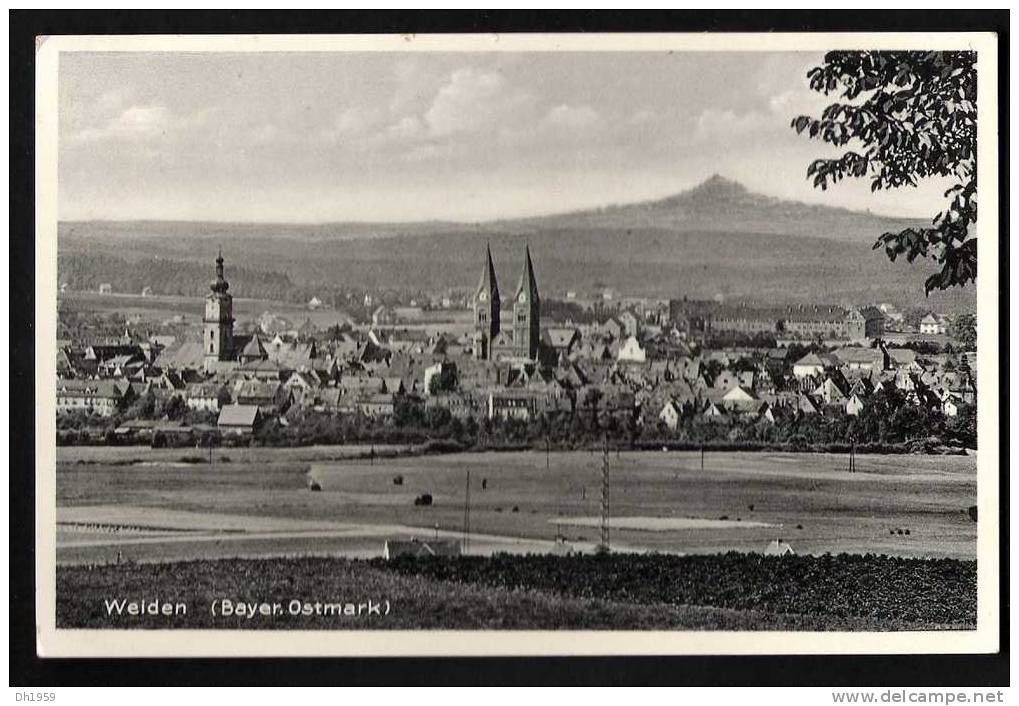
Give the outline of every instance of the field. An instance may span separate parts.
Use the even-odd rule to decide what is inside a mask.
[[[71,291],[60,294],[58,307],[62,310],[102,313],[120,313],[130,321],[142,323],[158,323],[182,314],[186,322],[200,328],[204,304],[204,298],[166,295],[141,296],[137,294],[116,293],[103,295],[96,292]],[[340,310],[328,308],[311,310],[302,304],[234,297],[234,314],[238,321],[256,320],[262,313],[269,311],[288,320],[297,328],[308,319],[320,329],[345,322],[349,315]]]
[[[563,452],[547,455],[538,452],[474,453],[367,460],[356,457],[364,448],[312,447],[305,449],[218,449],[213,463],[195,463],[186,449],[61,447],[58,451],[57,483],[58,563],[67,564],[293,555],[379,556],[386,538],[463,538],[467,477],[470,472],[469,554],[591,552],[599,541],[602,455],[588,452]],[[609,455],[612,551],[706,554],[731,551],[760,552],[773,538],[786,540],[798,554],[875,553],[904,557],[976,559],[976,526],[965,510],[976,502],[976,465],[974,457],[857,455],[855,473],[848,472],[848,458],[839,454],[707,453],[703,470],[697,452],[627,452]],[[416,497],[431,494],[431,506],[415,505]],[[321,490],[309,491],[312,480]]]
[[[57,567],[57,627],[277,629],[560,629],[873,630],[973,629],[976,614],[975,563],[949,560],[904,560],[869,556],[777,557],[730,554],[705,557],[630,555],[550,557],[501,556],[488,561],[475,557],[384,562],[321,558],[198,561],[179,563]],[[184,608],[169,615],[131,615],[109,610],[109,601],[154,601]],[[243,611],[224,609],[223,600],[257,607]]]
[[[69,311],[82,311],[92,313],[119,313],[134,323],[154,325],[183,314],[186,323],[196,330],[200,329],[205,299],[198,297],[162,295],[144,296],[120,293],[102,295],[95,292],[72,291],[60,294],[59,309]],[[240,323],[257,320],[263,313],[268,311],[289,321],[295,327],[300,327],[307,319],[320,330],[346,322],[349,317],[343,310],[329,308],[311,310],[298,303],[234,297],[234,315]],[[377,327],[389,331],[415,330],[433,334],[441,332],[454,335],[470,330],[472,326],[472,313],[466,310],[451,309],[424,312],[413,320],[396,324]]]

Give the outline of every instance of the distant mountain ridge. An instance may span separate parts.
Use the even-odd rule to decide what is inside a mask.
[[[928,262],[892,262],[871,247],[881,233],[917,224],[913,221],[796,202],[753,193],[736,182],[716,176],[692,189],[658,200],[555,215],[472,224],[438,222],[407,224],[331,224],[309,225],[163,222],[63,222],[59,227],[60,254],[103,252],[131,262],[158,259],[210,263],[221,244],[229,266],[284,273],[300,291],[332,287],[433,291],[474,287],[482,266],[486,243],[490,243],[500,278],[516,277],[525,244],[530,246],[541,292],[551,297],[609,287],[621,293],[668,298],[677,296],[738,298],[783,303],[871,304],[886,301],[902,306],[932,304],[934,297],[953,307],[973,300],[974,288],[933,295],[925,301],[922,282],[932,269]]]
[[[537,228],[584,227],[597,228],[658,228],[682,231],[709,231],[767,233],[831,239],[848,242],[867,242],[871,244],[884,232],[920,224],[917,219],[895,218],[841,208],[782,199],[752,192],[740,183],[716,174],[693,188],[661,199],[584,210],[549,216],[501,221],[501,227],[526,226]]]
[[[882,232],[921,224],[917,219],[894,218],[841,208],[782,199],[752,192],[740,183],[716,174],[695,187],[660,199],[538,216],[494,220],[476,223],[450,221],[388,222],[337,222],[314,224],[201,222],[177,221],[66,221],[66,228],[96,236],[115,236],[129,229],[135,237],[160,237],[172,231],[174,237],[231,238],[241,235],[315,240],[328,239],[375,239],[455,233],[476,233],[480,235],[503,232],[536,233],[543,231],[581,228],[614,229],[664,229],[677,231],[766,233],[811,237],[872,244]]]

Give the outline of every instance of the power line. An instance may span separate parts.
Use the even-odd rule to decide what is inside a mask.
[[[607,432],[604,439],[603,461],[602,468],[602,491],[601,542],[601,548],[603,552],[608,552],[610,548],[610,532],[609,527],[610,505],[609,446]]]
[[[464,513],[463,532],[463,553],[466,554],[469,546],[470,528],[470,472],[468,469],[466,479]]]

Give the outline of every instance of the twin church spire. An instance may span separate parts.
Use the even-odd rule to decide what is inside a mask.
[[[486,261],[474,299],[475,328],[474,341],[474,356],[481,359],[521,359],[536,360],[540,333],[540,299],[529,247],[525,247],[524,265],[512,301],[512,320],[509,326],[502,326],[502,304],[490,248],[486,248]]]

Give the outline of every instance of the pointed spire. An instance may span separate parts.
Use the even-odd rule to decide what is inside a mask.
[[[489,293],[493,301],[497,300],[499,293],[495,269],[490,248],[490,243],[486,247],[486,263],[481,276],[477,291],[478,295],[482,292]]]
[[[538,300],[538,289],[534,272],[533,265],[528,245],[525,245],[525,259],[519,282],[515,294],[518,298],[521,292],[526,291],[532,302]]]

